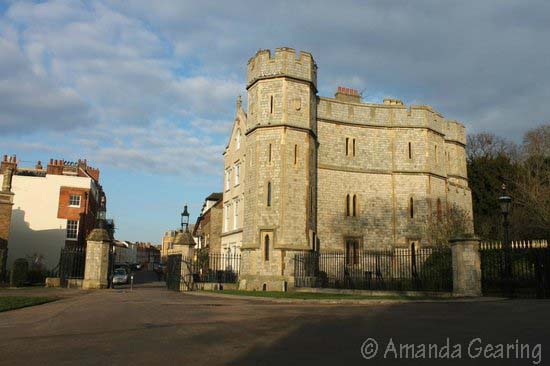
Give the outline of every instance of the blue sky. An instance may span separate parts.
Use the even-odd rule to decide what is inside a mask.
[[[319,95],[331,96],[338,85],[364,90],[364,100],[378,103],[385,97],[400,98],[408,104],[429,104],[449,118],[461,120],[471,132],[489,131],[519,142],[525,131],[550,120],[546,101],[550,99],[550,3],[543,1],[404,1],[280,2],[236,1],[229,2],[165,0],[153,1],[5,1],[0,3],[0,154],[17,154],[23,164],[32,165],[36,160],[85,158],[101,170],[101,181],[108,195],[108,214],[116,219],[119,239],[159,242],[164,230],[177,227],[183,202],[188,202],[195,217],[208,193],[222,189],[222,153],[233,120],[236,96],[245,93],[246,62],[259,48],[291,47],[312,52],[319,67]]]

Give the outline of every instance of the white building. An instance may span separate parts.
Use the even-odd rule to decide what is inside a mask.
[[[61,247],[69,246],[84,246],[86,236],[93,228],[95,224],[97,208],[104,194],[99,183],[99,170],[88,167],[85,161],[74,163],[51,160],[46,169],[42,169],[40,162],[32,169],[17,167],[17,163],[12,163],[5,157],[0,169],[0,182],[3,178],[3,173],[10,165],[14,172],[12,183],[12,190],[14,198],[8,245],[8,268],[15,259],[36,256],[43,258],[43,262],[47,268],[55,268],[58,264]]]
[[[223,216],[221,242],[221,249],[222,253],[233,254],[239,254],[242,243],[243,217],[244,205],[244,194],[243,185],[245,173],[245,153],[246,149],[244,132],[246,127],[246,115],[242,108],[240,98],[237,100],[237,111],[229,141],[224,152],[224,168],[225,173],[224,178],[223,203],[224,207]]]

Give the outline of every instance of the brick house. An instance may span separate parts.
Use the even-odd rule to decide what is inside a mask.
[[[199,216],[193,230],[193,236],[197,238],[197,249],[207,248],[209,253],[221,253],[221,240],[223,216],[223,193],[213,193],[206,198]]]

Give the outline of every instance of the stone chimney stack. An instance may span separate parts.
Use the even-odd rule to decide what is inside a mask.
[[[12,170],[14,174],[17,168],[17,162],[16,155],[11,156],[5,155],[4,155],[2,161],[0,165],[0,174],[5,174],[6,169],[12,169]]]
[[[43,167],[40,160],[39,160],[36,165],[35,168],[37,170],[42,170],[43,168]]]

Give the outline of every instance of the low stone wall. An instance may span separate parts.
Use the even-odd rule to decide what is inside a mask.
[[[341,289],[319,288],[311,288],[304,287],[300,288],[293,288],[292,291],[295,292],[301,292],[335,294],[347,294],[351,295],[374,296],[394,296],[423,297],[448,298],[452,297],[454,295],[450,292],[438,292],[416,291],[382,291],[360,290]]]
[[[194,283],[196,291],[197,290],[215,291],[226,290],[237,290],[238,286],[237,284],[233,283]]]
[[[45,280],[45,287],[50,288],[59,288],[60,286],[60,278],[58,277],[47,277]]]

